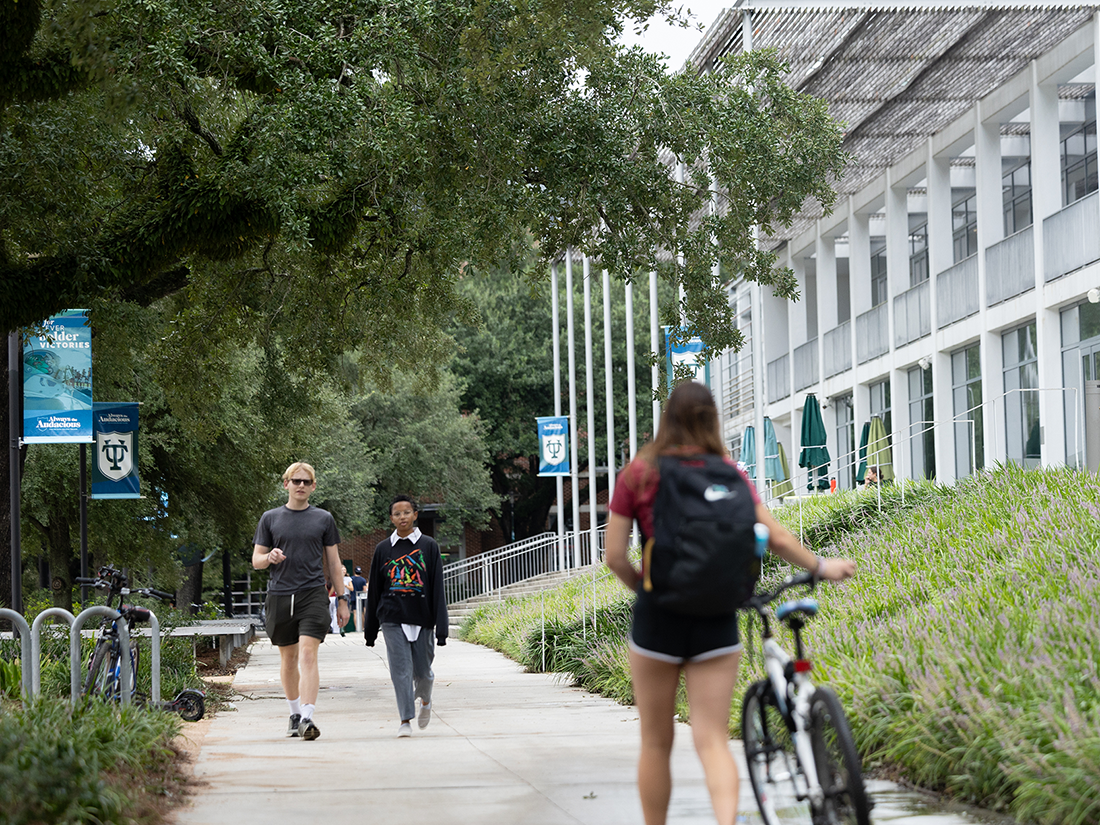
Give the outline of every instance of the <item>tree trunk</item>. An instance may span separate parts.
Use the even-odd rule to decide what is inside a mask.
[[[196,613],[202,601],[203,562],[199,562],[185,568],[184,575],[176,596],[176,606],[180,609],[192,614]]]
[[[74,553],[71,537],[71,526],[69,520],[59,515],[51,519],[47,532],[47,538],[51,578],[50,584],[53,606],[60,607],[73,613],[72,586],[70,571]]]

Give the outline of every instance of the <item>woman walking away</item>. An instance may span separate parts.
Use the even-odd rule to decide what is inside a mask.
[[[628,543],[635,518],[645,540],[661,535],[671,519],[684,524],[680,516],[690,508],[684,485],[670,495],[670,487],[693,473],[719,475],[726,483],[709,483],[697,496],[702,508],[719,501],[748,515],[738,534],[752,536],[755,521],[769,528],[768,549],[790,563],[814,572],[820,579],[841,580],[852,576],[856,567],[850,560],[817,558],[771,516],[744,475],[728,458],[720,433],[717,411],[710,390],[696,382],[679,383],[668,399],[656,438],[624,469],[615,488],[606,535],[606,562],[619,579],[637,593],[628,643],[635,699],[641,723],[641,749],[638,771],[639,792],[646,825],[665,825],[671,790],[670,758],[674,734],[675,703],[680,673],[684,672],[694,745],[704,768],[707,786],[719,825],[735,825],[740,781],[729,745],[728,720],[741,650],[736,606],[749,592],[757,571],[748,571],[731,586],[728,599],[715,607],[693,593],[699,576],[687,580],[666,577],[665,590],[653,586],[668,557],[659,541],[639,571],[628,558]],[[696,520],[687,539],[698,548],[713,540],[708,525]],[[728,580],[729,569],[704,580]],[[723,554],[717,563],[728,566],[732,563]],[[740,569],[731,571],[734,581],[741,577]]]

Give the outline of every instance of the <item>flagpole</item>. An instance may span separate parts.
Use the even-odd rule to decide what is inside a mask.
[[[557,264],[551,264],[552,298],[552,325],[553,329],[552,340],[554,372],[554,415],[561,417],[561,372],[559,282]],[[561,474],[555,476],[557,508],[557,544],[558,570],[565,570],[564,511],[564,486]]]
[[[610,276],[607,269],[602,270],[604,339],[605,395],[608,468],[608,506],[613,495],[616,479],[616,446],[614,438],[613,372],[612,351],[611,302]]]
[[[589,523],[589,563],[595,563],[597,546],[596,479],[595,419],[593,339],[592,330],[592,304],[590,259],[587,254],[583,257],[585,344],[586,391],[587,456],[588,464],[588,495],[590,512]]]
[[[660,373],[657,361],[660,352],[658,342],[659,329],[658,308],[658,294],[657,275],[656,271],[650,271],[649,277],[650,307],[650,348],[655,360],[651,370],[651,386],[653,399],[651,403],[652,417],[652,438],[655,439],[658,431],[661,413],[661,404],[658,399],[663,395],[660,391]]]
[[[573,518],[573,556],[572,563],[574,567],[579,566],[579,531],[580,523],[577,409],[573,283],[572,248],[567,248],[566,268],[568,363],[570,390],[570,442],[571,464],[570,470],[572,514]]]

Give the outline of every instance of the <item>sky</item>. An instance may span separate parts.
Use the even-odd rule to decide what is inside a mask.
[[[694,48],[701,40],[705,31],[718,17],[722,10],[733,5],[732,0],[684,0],[683,4],[684,16],[688,16],[692,24],[688,29],[671,26],[658,16],[649,20],[649,29],[640,37],[635,35],[630,25],[624,33],[623,42],[629,46],[640,44],[648,51],[668,55],[667,65],[670,71],[679,70]]]

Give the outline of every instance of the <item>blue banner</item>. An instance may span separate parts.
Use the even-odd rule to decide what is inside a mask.
[[[77,309],[64,312],[45,320],[38,334],[24,336],[23,363],[23,442],[28,443],[86,443],[92,441],[92,365],[91,332],[86,310]]]
[[[693,372],[691,380],[705,384],[709,386],[709,362],[700,362],[700,354],[704,348],[702,339],[695,335],[689,335],[672,327],[664,327],[665,335],[666,363],[666,371],[668,390],[672,390],[675,367],[682,366],[690,368]]]
[[[557,476],[570,474],[569,421],[568,416],[553,416],[549,417],[537,417],[539,448],[539,476]]]
[[[141,497],[138,469],[138,403],[107,403],[95,402],[93,414],[95,442],[90,497],[94,499],[129,499]]]

